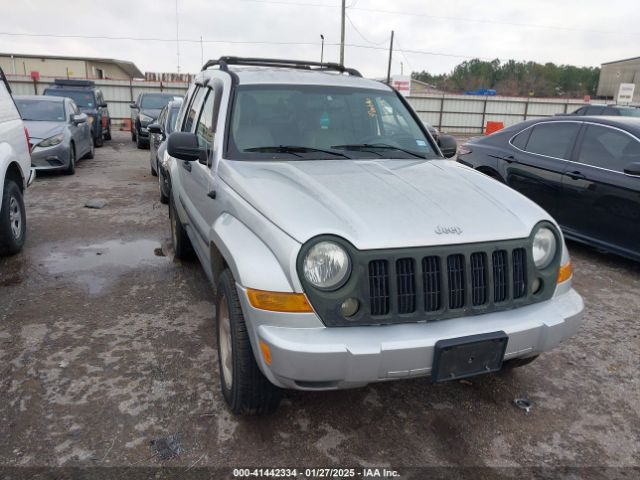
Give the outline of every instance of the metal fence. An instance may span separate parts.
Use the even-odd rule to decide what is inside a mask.
[[[410,96],[408,100],[423,121],[430,123],[445,132],[457,134],[481,134],[488,121],[502,122],[507,126],[529,119],[571,112],[585,103],[582,99],[538,98],[458,95],[452,94],[438,95],[427,94]],[[102,91],[114,123],[130,118],[129,103],[135,100],[140,92],[167,92],[182,96],[188,88],[188,83],[176,82],[109,80],[93,80]],[[36,81],[27,76],[7,75],[15,95],[25,95],[42,94],[45,88],[53,83],[53,78],[43,77]]]

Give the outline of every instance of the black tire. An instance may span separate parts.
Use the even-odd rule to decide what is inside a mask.
[[[158,166],[157,159],[154,160],[156,161],[151,161],[150,164],[150,169],[152,176],[158,176],[158,172],[157,171]],[[154,163],[156,168],[154,170]]]
[[[69,164],[65,172],[68,175],[74,175],[75,173],[76,161],[76,153],[75,146],[72,142],[70,145],[70,153]]]
[[[136,145],[138,149],[145,149],[146,147],[145,143],[144,143],[139,134],[137,134],[136,137]]]
[[[90,151],[82,158],[89,159],[93,159],[95,156],[95,147],[93,144],[93,142],[91,142],[91,144]]]
[[[221,389],[226,402],[233,413],[240,415],[263,415],[272,412],[278,407],[283,392],[268,380],[259,369],[252,349],[242,311],[235,282],[231,273],[227,268],[222,274],[218,282],[216,304],[216,335],[218,347],[219,369]],[[231,379],[230,386],[226,380],[223,364],[223,348],[226,348],[226,357],[232,366],[230,375]],[[221,336],[230,339],[221,346]]]
[[[97,148],[103,147],[104,141],[101,131],[98,136],[94,138],[94,146]]]
[[[112,140],[111,130],[110,129],[110,124],[108,128],[108,129],[104,136],[104,139],[108,141]]]
[[[528,365],[537,359],[539,355],[534,356],[525,358],[517,358],[505,361],[503,364],[503,370],[510,370],[516,368],[522,367]]]
[[[19,252],[22,248],[26,239],[26,217],[22,191],[13,180],[7,179],[5,182],[0,207],[0,256],[13,255]]]
[[[170,225],[173,245],[175,253],[175,257],[183,260],[192,258],[194,252],[189,238],[182,224],[176,211],[173,196],[171,196],[169,206]]]
[[[169,202],[169,198],[168,196],[164,194],[162,185],[164,182],[164,178],[162,173],[159,169],[158,173],[158,177],[159,193],[160,202],[163,204],[168,204]]]
[[[135,126],[132,126],[131,131],[131,140],[135,142],[136,140],[136,133]]]

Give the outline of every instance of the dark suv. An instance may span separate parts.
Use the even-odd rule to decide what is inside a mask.
[[[104,99],[102,91],[97,87],[93,81],[81,80],[55,79],[54,84],[44,90],[44,95],[50,96],[67,97],[72,99],[79,108],[81,112],[86,114],[88,122],[91,126],[91,130],[94,146],[101,147],[104,140],[111,140],[111,120],[107,104]]]
[[[130,104],[131,112],[131,139],[135,141],[138,148],[145,148],[149,147],[149,136],[148,125],[154,123],[158,117],[162,108],[175,98],[181,96],[167,93],[141,93],[136,102]]]
[[[640,108],[630,106],[598,104],[590,104],[582,107],[569,114],[572,115],[586,115],[609,116],[621,116],[640,117]]]

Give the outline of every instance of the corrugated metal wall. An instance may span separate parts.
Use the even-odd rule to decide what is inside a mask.
[[[445,132],[460,134],[475,134],[482,133],[487,121],[495,121],[502,122],[507,126],[529,119],[571,112],[583,104],[583,100],[575,99],[550,99],[511,97],[491,97],[447,94],[443,95],[426,95],[408,97],[408,100],[422,120]],[[143,92],[169,92],[181,96],[186,92],[189,84],[181,82],[162,82],[114,80],[95,80],[96,85],[101,89],[108,104],[113,120],[130,118],[129,103]],[[32,79],[27,76],[7,76],[15,95],[33,95],[35,91]],[[35,86],[39,95],[47,86],[53,83],[53,78],[41,78]]]

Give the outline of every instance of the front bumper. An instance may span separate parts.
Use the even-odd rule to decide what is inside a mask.
[[[31,167],[36,170],[52,170],[63,169],[69,166],[69,147],[63,143],[50,147],[33,147],[31,155]]]
[[[268,344],[271,354],[271,364],[267,365],[261,355],[256,355],[258,363],[269,380],[280,387],[307,390],[321,390],[358,387],[374,382],[430,375],[435,344],[440,340],[498,331],[504,331],[509,338],[504,360],[529,357],[554,348],[576,332],[582,320],[583,300],[575,290],[569,289],[547,301],[511,310],[426,323],[401,324],[384,326],[296,328],[292,326],[275,326],[265,323],[265,314],[250,305],[243,290],[239,287],[243,310],[251,334],[254,352],[260,352],[258,345],[260,340]]]

